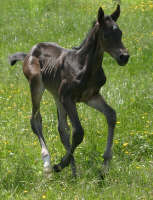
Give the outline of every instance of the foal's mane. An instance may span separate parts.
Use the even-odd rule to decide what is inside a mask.
[[[95,19],[92,23],[92,25],[85,38],[80,45],[76,47],[72,47],[72,49],[77,50],[81,49],[82,45],[83,46],[90,35],[91,32],[96,23],[96,21]]]

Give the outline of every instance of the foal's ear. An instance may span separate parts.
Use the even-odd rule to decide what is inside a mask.
[[[118,21],[117,20],[120,15],[120,5],[118,3],[116,10],[112,13],[111,17],[114,21]]]
[[[98,21],[100,25],[103,25],[104,23],[104,12],[102,8],[100,7],[98,11]]]

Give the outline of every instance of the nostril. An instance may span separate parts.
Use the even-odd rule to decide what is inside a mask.
[[[129,58],[129,54],[121,54],[120,56],[120,60],[123,62],[127,62]]]
[[[124,59],[124,55],[122,53],[120,56],[120,60],[123,60]]]

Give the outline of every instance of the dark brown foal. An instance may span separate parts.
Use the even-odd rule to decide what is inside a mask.
[[[91,107],[92,107],[104,114],[107,120],[108,126],[108,136],[106,149],[104,155],[104,166],[107,166],[112,156],[112,150],[114,131],[116,120],[116,113],[106,102],[99,92],[101,87],[105,84],[106,78],[102,66],[104,52],[108,52],[117,62],[121,66],[125,65],[128,61],[129,55],[121,40],[122,38],[122,33],[116,22],[120,14],[120,7],[119,4],[112,15],[104,15],[104,12],[100,6],[97,18],[87,36],[80,46],[72,49],[65,49],[54,43],[44,42],[35,45],[28,54],[21,53],[17,53],[11,56],[10,55],[10,61],[13,66],[18,60],[23,60],[23,70],[24,74],[28,80],[30,86],[32,103],[32,111],[31,126],[34,133],[38,136],[42,150],[42,157],[45,172],[48,173],[51,171],[51,167],[50,156],[42,132],[42,121],[40,111],[40,103],[44,90],[46,89],[51,92],[55,100],[57,106],[58,122],[58,128],[61,140],[66,150],[66,153],[59,164],[53,166],[54,171],[60,171],[71,163],[73,175],[76,176],[76,169],[73,154],[76,148],[83,140],[84,132],[79,119],[76,107],[76,102],[83,102]],[[70,130],[67,121],[67,116],[69,117],[73,129],[72,142],[70,142]]]

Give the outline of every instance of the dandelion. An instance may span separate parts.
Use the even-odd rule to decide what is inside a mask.
[[[153,8],[153,5],[151,4],[148,6],[151,8]]]
[[[118,124],[120,124],[120,121],[115,122]]]
[[[147,132],[149,131],[144,131],[145,134],[149,133]]]
[[[118,140],[114,140],[114,143],[117,144],[120,142]]]
[[[124,143],[123,145],[125,148],[128,144],[129,143]]]
[[[41,197],[44,199],[46,199],[46,196],[44,195]]]

